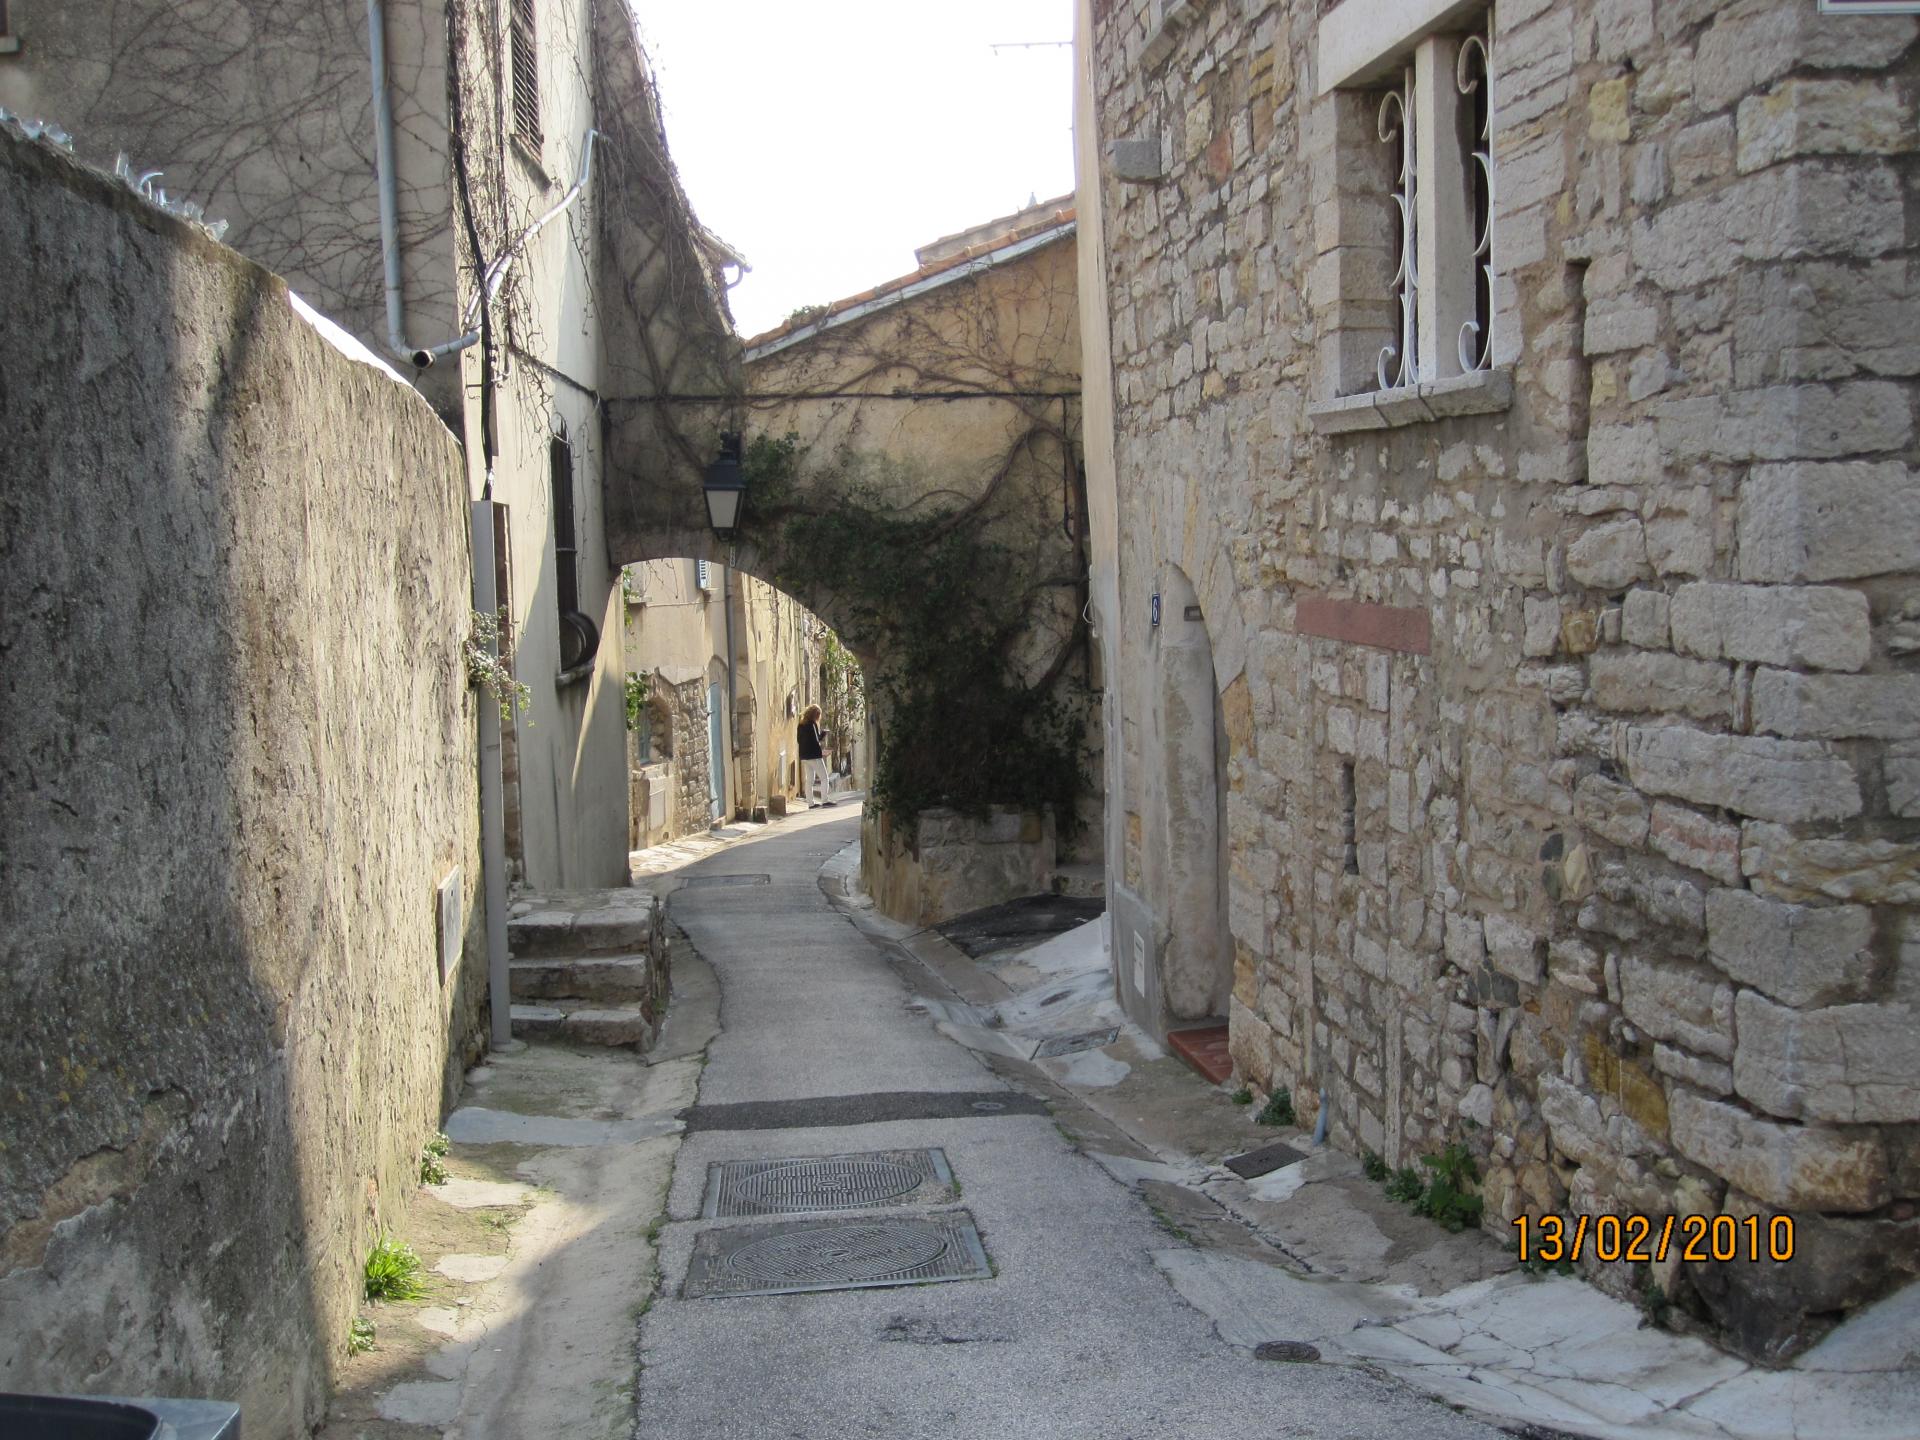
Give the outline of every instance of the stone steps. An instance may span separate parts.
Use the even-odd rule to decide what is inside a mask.
[[[511,966],[511,991],[514,1002],[543,1003],[555,1000],[590,1000],[612,1004],[637,1004],[650,998],[653,992],[654,959],[643,953],[623,956],[590,955],[513,960]]]
[[[645,1049],[657,1035],[657,1023],[638,1007],[609,1007],[600,1002],[577,1000],[559,1000],[541,1004],[514,1004],[511,1008],[512,1033],[519,1039],[541,1038],[612,1047],[623,1046]]]
[[[624,906],[593,910],[537,909],[508,921],[509,947],[516,959],[560,958],[584,955],[613,955],[643,953],[650,949],[653,925],[650,909]]]
[[[522,896],[509,920],[511,1010],[513,1033],[520,1038],[543,1038],[644,1050],[656,1040],[670,989],[670,960],[662,913],[652,895],[629,889]]]

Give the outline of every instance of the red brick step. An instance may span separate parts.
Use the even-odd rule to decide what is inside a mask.
[[[1199,1073],[1214,1084],[1224,1083],[1232,1074],[1233,1063],[1228,1052],[1228,1025],[1220,1024],[1169,1032],[1167,1039],[1169,1047]]]

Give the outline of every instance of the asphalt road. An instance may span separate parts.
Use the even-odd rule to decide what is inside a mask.
[[[832,906],[816,883],[820,865],[857,836],[856,812],[814,812],[689,868],[687,877],[766,874],[769,883],[688,887],[672,896],[670,913],[718,973],[722,1018],[669,1192],[669,1221],[659,1238],[663,1291],[641,1323],[640,1437],[890,1437],[1114,1437],[1492,1440],[1499,1433],[1398,1385],[1352,1368],[1267,1362],[1218,1338],[1211,1321],[1177,1296],[1151,1257],[1185,1244],[1157,1222],[1142,1199],[1072,1147],[1047,1116],[1018,1105],[982,1114],[970,1102],[1005,1089],[971,1053],[935,1032],[881,952]],[[972,1216],[994,1268],[991,1278],[901,1287],[686,1299],[682,1294],[696,1240],[704,1231],[767,1221],[699,1218],[711,1162],[847,1154],[920,1147],[944,1150],[961,1192],[943,1206]],[[897,1220],[920,1212],[897,1207],[858,1213]]]

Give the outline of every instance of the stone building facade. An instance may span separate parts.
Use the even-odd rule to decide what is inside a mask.
[[[1291,0],[1082,0],[1079,146],[1095,618],[1108,669],[1108,851],[1116,985],[1132,1012],[1160,1030],[1225,1015],[1240,1075],[1324,1110],[1335,1144],[1404,1165],[1460,1141],[1477,1157],[1489,1229],[1553,1212],[1793,1216],[1800,1249],[1793,1264],[1593,1264],[1595,1279],[1625,1291],[1652,1280],[1752,1353],[1778,1358],[1920,1266],[1920,548],[1913,264],[1920,20],[1822,14],[1814,0]]]

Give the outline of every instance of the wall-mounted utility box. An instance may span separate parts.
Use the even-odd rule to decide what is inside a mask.
[[[445,984],[458,964],[462,948],[463,928],[462,903],[462,871],[456,865],[439,884],[436,890],[436,906],[440,980]]]

